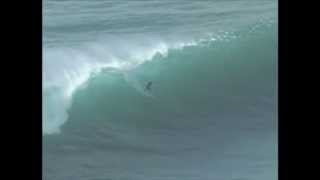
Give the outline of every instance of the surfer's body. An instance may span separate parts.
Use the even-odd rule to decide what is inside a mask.
[[[146,86],[145,89],[145,90],[150,91],[151,89],[152,83],[153,82],[149,81]]]

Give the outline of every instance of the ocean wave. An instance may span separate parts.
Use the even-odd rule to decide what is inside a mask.
[[[221,68],[221,63],[232,63],[225,59],[220,59],[228,53],[236,53],[231,50],[229,52],[224,49],[223,46],[230,48],[235,44],[241,48],[243,39],[248,39],[248,32],[254,35],[252,29],[246,33],[225,32],[218,34],[211,34],[207,37],[185,42],[170,42],[157,40],[150,38],[143,39],[138,41],[135,39],[131,41],[117,38],[109,41],[100,41],[92,43],[87,43],[81,46],[70,48],[44,48],[44,60],[43,111],[43,134],[59,133],[61,125],[65,123],[69,117],[68,111],[71,107],[74,93],[78,90],[86,88],[90,78],[94,74],[101,74],[102,71],[108,69],[108,72],[116,72],[123,79],[123,83],[127,83],[142,95],[144,94],[143,85],[144,81],[142,81],[137,77],[136,72],[143,72],[147,73],[151,69],[157,68],[160,74],[160,69],[167,66],[152,62],[161,59],[162,63],[170,61],[173,63],[177,61],[180,66],[175,66],[176,71],[183,66],[189,68],[190,64],[194,64],[194,68],[201,65],[211,67],[200,67],[208,72],[208,76],[213,64],[201,64],[201,59],[205,59],[205,62],[216,61]],[[268,29],[267,25],[274,27],[271,23],[254,27],[256,32],[260,32],[259,29]],[[193,73],[192,71],[200,73],[191,68],[189,72],[183,73]],[[257,43],[257,39],[255,42],[245,42],[248,43]],[[150,67],[151,64],[159,67]],[[138,70],[144,67],[148,69]],[[194,80],[192,83],[197,84]],[[216,49],[220,49],[219,53]]]

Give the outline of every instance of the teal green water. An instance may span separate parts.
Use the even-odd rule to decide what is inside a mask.
[[[169,124],[181,127],[186,126],[197,126],[204,122],[190,122],[189,119],[204,116],[210,117],[221,116],[229,116],[233,118],[238,113],[246,113],[250,115],[259,115],[260,111],[275,110],[277,86],[277,45],[274,24],[269,27],[263,27],[257,31],[265,31],[245,35],[234,40],[209,42],[176,50],[170,50],[167,56],[157,56],[152,60],[132,70],[124,72],[107,69],[99,73],[93,74],[85,88],[75,93],[72,106],[69,112],[70,121],[74,119],[73,124],[79,124],[80,128],[86,124],[94,124],[98,121],[105,124],[112,124],[116,126],[127,126],[138,128],[160,128]],[[272,105],[266,103],[267,109],[263,106],[259,112],[251,111],[249,107],[265,101],[272,101]],[[143,88],[148,81],[153,81],[151,96],[145,95]]]
[[[43,179],[110,180],[178,179],[189,180],[230,179],[277,179],[277,36],[276,1],[184,1],[180,0],[164,1],[50,1],[45,1],[44,36],[44,84]],[[153,81],[152,90],[146,92],[144,88],[148,81]]]

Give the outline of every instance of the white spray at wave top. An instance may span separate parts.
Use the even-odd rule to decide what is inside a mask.
[[[67,111],[71,104],[72,96],[76,89],[84,86],[92,73],[96,73],[105,68],[112,68],[119,71],[127,71],[147,61],[152,60],[155,55],[167,56],[168,50],[171,49],[182,49],[188,46],[196,46],[205,41],[213,41],[223,39],[225,36],[218,36],[214,37],[210,37],[196,41],[191,41],[183,43],[171,43],[162,41],[154,42],[154,40],[138,41],[130,41],[131,43],[127,41],[117,39],[112,41],[105,42],[97,41],[94,43],[88,43],[78,47],[62,47],[56,48],[48,47],[44,48],[43,97],[43,134],[51,134],[60,132],[60,127],[68,118]]]

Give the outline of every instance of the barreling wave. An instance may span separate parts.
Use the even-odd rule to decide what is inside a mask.
[[[229,114],[235,115],[249,109],[254,114],[263,109],[255,109],[253,104],[263,102],[264,107],[274,108],[274,104],[268,104],[268,102],[275,102],[276,90],[276,40],[276,26],[274,22],[269,23],[263,22],[240,32],[226,32],[215,35],[211,34],[203,38],[181,42],[176,42],[151,38],[126,40],[117,38],[102,40],[89,44],[64,48],[44,48],[44,58],[51,59],[44,62],[44,73],[43,134],[59,133],[61,128],[65,123],[64,128],[73,127],[79,124],[89,124],[96,121],[107,123],[117,126],[146,127],[159,128],[163,126],[187,126],[194,127],[209,121],[193,122],[187,122],[189,116],[204,117],[209,115],[222,116]],[[146,93],[143,88],[146,81],[154,81],[152,92]]]

